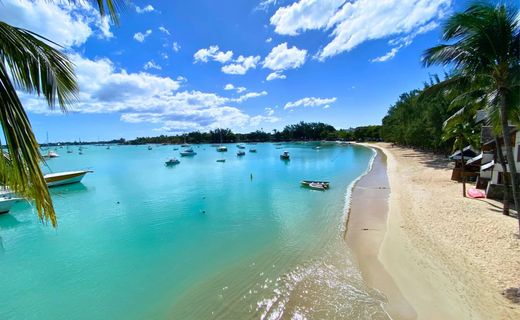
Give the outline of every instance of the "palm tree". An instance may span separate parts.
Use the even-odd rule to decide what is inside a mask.
[[[510,173],[515,209],[519,210],[518,191],[518,177],[511,142],[511,137],[509,124],[511,120],[518,120],[520,81],[520,29],[518,19],[518,9],[502,4],[495,6],[483,3],[477,3],[469,6],[466,11],[454,15],[447,20],[443,27],[443,39],[449,43],[430,48],[424,53],[423,62],[427,67],[435,64],[452,65],[455,76],[451,81],[467,81],[481,84],[481,89],[487,101],[489,111],[498,113]]]
[[[464,148],[469,145],[476,148],[478,146],[479,134],[475,128],[475,124],[473,120],[473,116],[469,113],[462,113],[454,117],[451,117],[445,124],[443,131],[442,141],[448,141],[453,139],[453,151],[459,150],[461,157],[461,172],[463,187],[463,197],[466,197],[466,178],[465,169]]]
[[[43,96],[52,110],[58,104],[62,111],[66,111],[69,104],[76,100],[79,89],[75,78],[73,66],[65,54],[56,49],[59,45],[43,37],[28,30],[12,26],[0,20],[0,122],[7,145],[7,152],[0,156],[0,183],[21,195],[34,200],[38,215],[42,222],[50,221],[53,226],[57,225],[56,215],[49,192],[40,167],[40,163],[43,159],[39,151],[39,146],[32,130],[31,125],[17,93],[18,90]],[[117,8],[117,0],[95,0],[101,16],[109,15],[114,23],[118,23]]]

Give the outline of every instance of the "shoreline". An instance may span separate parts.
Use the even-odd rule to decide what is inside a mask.
[[[391,317],[397,319],[516,319],[520,314],[520,306],[511,303],[501,295],[501,291],[518,284],[519,277],[518,264],[520,260],[520,242],[514,235],[516,222],[495,212],[492,204],[487,201],[479,201],[463,198],[460,194],[460,185],[449,179],[450,170],[445,161],[439,157],[422,152],[395,147],[382,143],[370,144],[358,144],[374,149],[386,156],[386,166],[384,170],[388,178],[389,194],[386,201],[373,190],[364,188],[362,183],[373,175],[367,175],[354,186],[351,209],[349,214],[346,237],[347,243],[352,249],[367,283],[383,293],[389,301],[383,306]],[[359,231],[361,224],[372,224],[381,229],[378,233],[369,230]],[[360,197],[372,190],[372,197]],[[353,205],[356,198],[360,199],[357,208]],[[373,181],[381,183],[381,179]]]
[[[351,199],[344,238],[348,247],[352,250],[364,280],[371,287],[383,293],[388,301],[382,306],[386,313],[393,319],[416,319],[417,315],[414,309],[404,297],[391,276],[378,258],[379,251],[385,234],[390,191],[387,173],[386,155],[378,149],[371,148],[375,153],[369,171],[358,180],[352,188]]]

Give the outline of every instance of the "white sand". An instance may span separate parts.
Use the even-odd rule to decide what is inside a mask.
[[[520,319],[520,305],[512,303],[501,295],[504,289],[520,285],[520,244],[517,220],[502,215],[500,203],[488,200],[482,201],[462,197],[461,185],[450,180],[451,171],[448,163],[437,156],[408,149],[392,147],[387,143],[369,144],[378,147],[387,155],[388,173],[391,191],[387,230],[380,248],[379,258],[396,283],[406,300],[412,305],[419,319]]]

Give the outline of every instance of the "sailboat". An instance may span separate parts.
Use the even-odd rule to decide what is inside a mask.
[[[226,152],[228,151],[227,147],[222,144],[222,129],[219,129],[220,139],[220,144],[217,148],[217,152]]]

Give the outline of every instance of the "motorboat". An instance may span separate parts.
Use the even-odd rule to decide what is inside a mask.
[[[148,148],[148,150],[152,150],[152,146],[148,146],[147,150]]]
[[[217,152],[227,152],[228,150],[226,146],[220,145],[222,146],[217,147]]]
[[[285,160],[290,160],[290,156],[288,151],[282,151],[284,152],[280,155],[280,159]]]
[[[323,191],[327,189],[324,184],[318,183],[311,183],[307,186],[310,188],[316,190],[321,190]]]
[[[181,147],[186,148],[190,147],[190,144],[184,143],[181,145]]]
[[[187,148],[189,149],[185,149],[185,150],[180,152],[181,156],[193,156],[197,154],[192,148]]]
[[[220,162],[223,163],[227,160],[223,159],[217,159],[216,162]]]
[[[59,157],[59,155],[54,151],[50,150],[47,152],[48,153],[42,156],[46,159],[47,159]]]
[[[315,189],[329,189],[330,185],[330,182],[328,181],[322,181],[306,180],[302,180],[301,183],[301,185]]]
[[[51,187],[63,185],[76,183],[80,182],[87,173],[91,173],[94,171],[88,170],[81,170],[77,171],[70,171],[53,173],[45,174],[44,178],[48,186]]]
[[[245,146],[241,144],[237,144],[237,148],[240,149],[245,149]]]
[[[168,160],[165,163],[166,166],[171,166],[179,164],[180,162],[179,160],[175,158],[172,158]]]
[[[0,197],[0,214],[8,213],[11,209],[13,205],[22,200],[21,198],[13,197],[2,197],[4,196]]]
[[[250,151],[248,152],[252,153],[256,153],[258,151],[254,148],[252,148],[248,150]]]
[[[245,154],[246,153],[242,150],[238,150],[240,151],[237,151],[237,156],[244,156]]]

